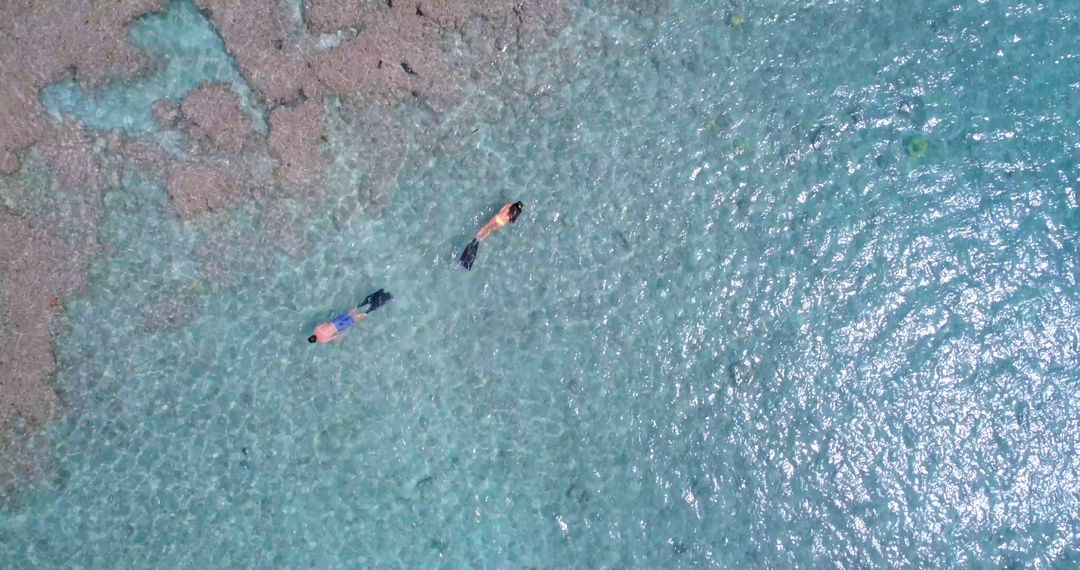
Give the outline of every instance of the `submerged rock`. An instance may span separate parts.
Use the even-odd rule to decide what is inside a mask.
[[[924,158],[928,154],[930,147],[929,142],[921,136],[915,136],[908,139],[905,145],[906,150],[909,157],[916,160]]]

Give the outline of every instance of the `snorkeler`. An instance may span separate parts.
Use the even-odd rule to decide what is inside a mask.
[[[363,321],[368,314],[392,300],[392,295],[381,289],[367,296],[356,308],[350,309],[347,313],[336,318],[329,322],[318,325],[315,330],[315,334],[308,337],[308,343],[325,343],[341,339],[352,326]],[[361,311],[365,306],[367,306],[366,310]]]
[[[496,230],[510,223],[514,223],[520,214],[523,208],[523,203],[519,201],[511,204],[507,204],[477,232],[475,239],[470,242],[463,252],[460,258],[460,262],[465,269],[470,270],[475,260],[480,242],[486,239],[492,233]]]

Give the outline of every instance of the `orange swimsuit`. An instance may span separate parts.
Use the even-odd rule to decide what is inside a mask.
[[[482,228],[478,231],[477,236],[478,240],[483,240],[496,230],[510,223],[508,212],[509,212],[509,205],[501,210]]]

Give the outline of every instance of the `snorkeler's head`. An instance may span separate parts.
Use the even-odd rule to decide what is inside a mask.
[[[312,335],[307,338],[309,343],[314,343],[318,340],[317,339],[316,335]]]
[[[515,222],[517,218],[520,214],[523,208],[523,203],[519,201],[511,205],[509,211],[509,219],[511,223]]]

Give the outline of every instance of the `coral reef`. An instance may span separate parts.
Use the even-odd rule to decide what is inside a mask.
[[[255,134],[251,119],[241,107],[240,100],[228,84],[205,84],[190,93],[183,99],[180,108],[184,118],[191,122],[190,133],[194,136],[206,139],[220,151],[231,154],[239,154],[248,140]]]
[[[240,0],[196,0],[196,5],[209,13],[211,19],[230,52],[235,58],[241,73],[249,83],[260,95],[267,106],[271,107],[294,100],[299,96],[305,74],[306,62],[290,31],[290,22],[278,2]]]
[[[310,186],[321,182],[326,162],[320,155],[319,146],[322,129],[323,105],[315,101],[307,101],[295,107],[280,106],[270,113],[270,128],[269,145],[273,156],[279,160],[279,166],[276,172],[279,179],[296,186]]]
[[[76,213],[85,232],[71,231],[79,251],[42,228],[55,228],[55,220],[29,221],[6,207],[0,214],[0,288],[4,288],[3,321],[9,330],[0,349],[0,420],[5,439],[17,425],[37,426],[55,416],[59,408],[57,397],[45,381],[55,368],[49,324],[60,299],[81,287],[87,263],[96,245],[92,233],[101,212],[97,210],[97,167],[81,125],[67,123],[57,126],[49,122],[39,101],[39,90],[50,83],[71,75],[83,85],[99,85],[110,79],[133,76],[147,65],[145,57],[126,42],[125,25],[140,15],[164,8],[163,0],[145,0],[41,2],[33,0],[12,0],[0,3],[0,74],[4,79],[0,94],[0,173],[9,174],[19,169],[19,150],[35,144],[41,157],[52,169],[61,192],[86,192],[96,196],[83,203],[90,210]]]
[[[104,2],[89,0],[73,0],[62,2],[43,2],[32,0],[8,0],[0,4],[0,76],[5,79],[0,91],[0,152],[0,173],[11,173],[19,166],[15,151],[43,139],[50,131],[38,98],[38,90],[72,73],[78,82],[95,86],[113,78],[132,76],[146,64],[145,57],[126,42],[125,25],[142,14],[163,9],[164,0],[123,0]]]
[[[59,409],[57,397],[45,381],[55,368],[49,326],[55,311],[60,310],[59,299],[72,293],[81,286],[83,278],[74,251],[62,241],[39,229],[34,228],[26,221],[8,212],[0,210],[0,285],[5,303],[0,309],[2,321],[8,329],[3,335],[5,341],[0,347],[0,425],[8,432],[16,423],[37,426],[54,417]]]
[[[172,203],[181,218],[189,218],[197,213],[221,209],[235,202],[242,189],[240,181],[236,174],[227,170],[196,163],[176,161],[170,168],[167,183],[167,189],[172,199]]]
[[[317,150],[323,133],[321,108],[328,97],[343,98],[357,105],[386,105],[410,98],[421,99],[430,109],[443,110],[461,102],[467,87],[497,69],[496,60],[513,56],[554,33],[567,19],[561,1],[551,0],[523,3],[514,2],[406,1],[389,2],[309,0],[305,3],[304,22],[297,21],[278,5],[254,0],[198,0],[198,5],[208,13],[237,62],[241,72],[270,111],[272,155],[282,161],[277,173],[280,181],[288,185],[308,186],[321,182],[326,164]],[[319,38],[330,34],[343,39],[327,50],[321,47]]]

